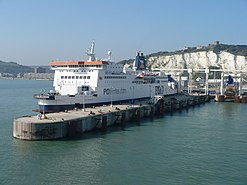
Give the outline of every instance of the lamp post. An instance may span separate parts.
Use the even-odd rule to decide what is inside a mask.
[[[85,96],[84,98],[85,94],[85,91],[83,89],[83,112],[85,112]]]
[[[110,106],[113,107],[112,98],[112,86],[110,89],[110,96],[111,102]]]
[[[209,68],[206,68],[205,71],[206,76],[205,87],[205,95],[208,95],[209,85],[208,81],[209,79],[209,72],[210,72]]]
[[[134,86],[132,86],[132,91],[133,89],[132,94],[132,104],[134,104]]]
[[[82,89],[83,95],[83,112],[85,112],[85,78],[84,80],[84,84]]]
[[[188,69],[189,76],[188,89],[188,93],[191,94],[192,92],[192,77],[193,69]]]
[[[242,92],[242,80],[243,82],[242,78],[242,74],[240,72],[239,77],[239,96],[241,96]]]
[[[221,81],[220,90],[220,94],[223,95],[224,81],[224,72],[222,72],[221,75]]]
[[[43,115],[42,113],[43,116],[41,117],[45,118],[45,109],[44,102],[45,98],[44,93],[45,95],[45,90],[41,90],[41,92],[43,103]]]

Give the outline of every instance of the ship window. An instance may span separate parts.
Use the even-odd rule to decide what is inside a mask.
[[[67,79],[67,76],[65,76],[65,79]]]
[[[64,76],[61,76],[61,79],[64,79]]]
[[[76,78],[74,77],[76,76],[72,76],[72,79]]]
[[[79,76],[76,76],[76,79],[79,79]]]
[[[90,79],[90,76],[87,76],[87,79]]]
[[[68,76],[68,79],[71,79],[71,76]]]
[[[86,79],[86,76],[83,76],[83,79]]]
[[[82,79],[82,76],[80,76],[80,79]]]
[[[82,91],[89,91],[89,86],[82,86],[81,89],[82,87]]]

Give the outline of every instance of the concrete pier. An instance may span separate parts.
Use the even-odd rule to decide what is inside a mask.
[[[102,131],[106,131],[108,127],[115,124],[119,126],[124,129],[127,122],[134,121],[140,124],[141,118],[148,117],[152,118],[156,115],[163,115],[167,112],[171,112],[199,104],[209,101],[208,96],[193,96],[177,95],[175,96],[166,97],[158,98],[154,103],[142,102],[138,102],[139,104],[134,105],[128,104],[124,105],[104,106],[100,106],[92,108],[88,108],[84,111],[79,109],[62,112],[47,114],[45,118],[41,118],[37,116],[27,116],[18,118],[14,120],[13,125],[13,137],[20,139],[27,140],[45,140],[58,139],[68,137],[73,137],[82,134],[82,133],[96,129],[101,129]]]

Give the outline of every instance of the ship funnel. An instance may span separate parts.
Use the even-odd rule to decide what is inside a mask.
[[[135,60],[133,64],[133,70],[136,70],[134,71],[139,70],[145,70],[146,68],[146,60],[142,52],[137,52]]]

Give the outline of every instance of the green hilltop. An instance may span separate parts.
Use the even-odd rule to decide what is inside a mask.
[[[0,61],[0,73],[6,73],[16,75],[20,73],[27,73],[32,72],[35,70],[31,67],[29,67],[27,66],[21,65],[15,62],[6,62]]]
[[[190,53],[204,51],[212,51],[217,54],[224,51],[227,52],[232,53],[230,54],[236,55],[247,56],[247,45],[236,45],[218,44],[210,44],[207,46],[203,46],[191,47],[187,47],[182,50],[180,50],[172,52],[160,52],[151,54],[146,57],[151,57],[159,55],[165,56],[170,55],[181,54],[186,53]]]

